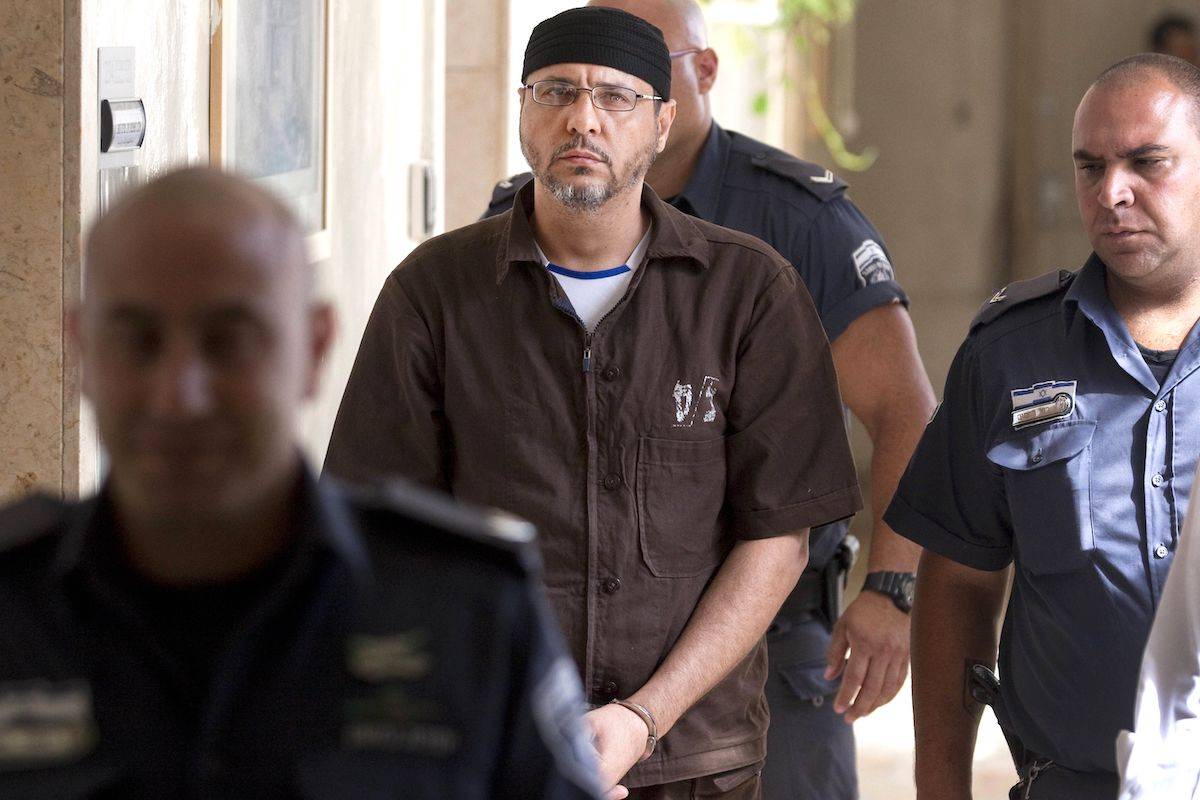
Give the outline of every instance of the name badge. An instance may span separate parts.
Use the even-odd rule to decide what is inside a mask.
[[[98,739],[90,686],[82,680],[56,682],[32,680],[0,684],[0,769],[75,761],[90,753]]]
[[[1028,388],[1011,390],[1012,406],[1012,428],[1020,429],[1069,417],[1075,408],[1077,381],[1049,381],[1038,383]]]

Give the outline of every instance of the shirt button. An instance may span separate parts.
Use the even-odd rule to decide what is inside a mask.
[[[602,373],[603,379],[610,382],[615,380],[621,375],[621,370],[617,367],[613,366],[605,369]]]
[[[619,688],[616,683],[612,681],[607,681],[601,688],[601,693],[606,697],[611,699],[617,697]]]
[[[1165,482],[1165,477],[1161,474],[1156,474],[1151,477],[1151,482],[1154,487],[1161,487]]]
[[[1157,558],[1161,559],[1165,558],[1168,554],[1168,549],[1166,545],[1160,542],[1154,550],[1154,554]]]
[[[1153,407],[1155,411],[1159,412],[1163,412],[1166,408],[1167,404],[1164,399],[1159,399],[1154,403]]]
[[[604,581],[602,587],[603,591],[608,594],[612,594],[619,590],[621,583],[620,578],[612,577]]]
[[[614,490],[621,486],[622,480],[619,474],[611,473],[604,477],[602,484],[606,490]]]

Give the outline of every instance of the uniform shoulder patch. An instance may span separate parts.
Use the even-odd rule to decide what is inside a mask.
[[[999,290],[985,303],[972,321],[970,328],[973,332],[977,327],[990,323],[1011,309],[1033,300],[1053,294],[1068,287],[1077,273],[1067,270],[1058,270],[1037,277],[1012,283]]]
[[[59,532],[63,526],[70,506],[63,501],[44,494],[33,494],[25,497],[0,509],[0,552],[6,552],[51,534]]]
[[[378,513],[393,514],[425,527],[448,533],[495,550],[510,554],[528,571],[537,565],[532,544],[536,536],[536,529],[533,524],[501,510],[464,505],[449,497],[404,481],[391,481],[369,490],[353,490],[350,494],[357,504]]]
[[[822,202],[830,200],[842,194],[847,189],[847,183],[834,175],[832,171],[820,165],[802,160],[786,152],[737,134],[734,140],[736,149],[749,154],[751,163],[755,167],[795,183],[809,192]]]
[[[515,196],[519,190],[533,179],[532,173],[524,172],[507,178],[499,182],[494,186],[487,210],[484,215],[485,218],[497,215],[510,209],[514,201]]]

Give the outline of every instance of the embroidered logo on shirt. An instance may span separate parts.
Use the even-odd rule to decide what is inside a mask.
[[[349,672],[357,678],[369,683],[378,683],[395,680],[406,681],[420,680],[432,671],[433,659],[426,649],[428,638],[426,631],[417,630],[404,633],[382,636],[354,635],[347,640],[347,667]]]
[[[894,273],[893,268],[881,246],[873,240],[867,239],[853,252],[853,259],[860,278],[865,285],[894,280]]]
[[[1012,408],[1012,428],[1019,429],[1068,417],[1074,411],[1077,385],[1077,381],[1047,381],[1038,383],[1028,388],[1011,390]]]
[[[702,421],[706,423],[715,422],[717,415],[715,397],[719,379],[711,376],[706,376],[699,392],[694,392],[692,384],[676,383],[673,392],[675,415],[674,427],[692,427],[701,407],[704,407]]]
[[[56,682],[32,680],[0,684],[0,767],[75,761],[90,753],[98,739],[90,686],[82,680]]]

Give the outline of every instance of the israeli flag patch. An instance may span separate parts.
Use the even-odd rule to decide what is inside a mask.
[[[867,239],[853,253],[853,261],[859,277],[864,286],[885,281],[894,280],[894,270],[883,249],[878,243],[873,240]]]
[[[1043,381],[1027,388],[1015,389],[1011,391],[1012,405],[1012,427],[1016,430],[1069,417],[1074,410],[1076,401],[1077,380]]]

